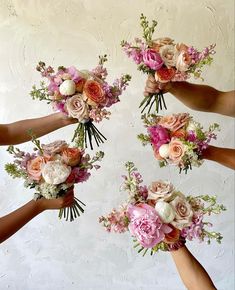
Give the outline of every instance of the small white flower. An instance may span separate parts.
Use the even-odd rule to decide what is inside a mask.
[[[169,144],[164,144],[160,146],[159,151],[159,155],[163,158],[168,158],[169,154]]]
[[[60,85],[59,90],[61,94],[66,96],[73,95],[75,93],[76,87],[75,82],[72,80],[66,80]]]
[[[174,220],[175,216],[175,214],[174,210],[170,204],[161,200],[156,203],[155,208],[162,221],[165,223],[170,223]]]
[[[187,132],[191,131],[195,131],[194,132],[199,128],[201,127],[199,123],[194,121],[190,121],[188,124],[187,128],[186,129]]]

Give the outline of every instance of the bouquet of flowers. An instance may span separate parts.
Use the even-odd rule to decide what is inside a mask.
[[[203,151],[208,147],[211,140],[217,137],[214,131],[219,130],[219,125],[215,123],[209,126],[208,131],[204,131],[200,123],[194,121],[192,116],[187,113],[180,113],[167,116],[158,116],[154,114],[143,115],[142,118],[148,133],[147,135],[141,134],[137,136],[144,146],[149,143],[152,145],[155,157],[159,162],[160,167],[166,166],[168,164],[172,164],[178,166],[181,174],[182,169],[187,173],[188,169],[192,169],[192,165],[199,167],[203,162]]]
[[[57,111],[58,110],[68,115],[69,117],[77,119],[79,123],[72,139],[76,143],[78,147],[82,148],[87,147],[87,140],[89,140],[90,149],[93,149],[92,141],[94,139],[97,145],[104,142],[106,139],[99,131],[93,123],[94,122],[98,123],[104,119],[108,119],[111,113],[105,109],[120,101],[119,97],[126,88],[131,79],[130,75],[124,75],[114,81],[112,85],[109,85],[106,80],[108,74],[104,64],[107,60],[106,55],[99,57],[99,63],[97,67],[91,71],[80,71],[73,66],[66,68],[61,65],[55,73],[54,69],[50,66],[46,67],[45,62],[39,62],[37,69],[43,77],[48,79],[49,85],[42,81],[38,89],[34,84],[31,94],[32,98],[35,99],[44,100],[52,104],[53,109]]]
[[[95,156],[92,158],[82,150],[78,148],[71,148],[65,141],[59,140],[49,144],[44,145],[40,145],[39,140],[33,138],[32,142],[36,145],[35,152],[33,153],[24,152],[13,146],[8,146],[8,152],[13,155],[14,161],[15,162],[6,164],[5,168],[8,174],[15,178],[22,178],[25,180],[24,185],[27,188],[34,188],[35,192],[34,200],[41,198],[54,199],[64,195],[67,189],[73,186],[74,184],[84,182],[88,180],[90,176],[90,171],[92,168],[99,169],[100,166],[95,163],[101,160],[104,156],[103,152],[97,152]],[[61,209],[59,215],[60,219],[63,215],[66,220],[72,221],[83,213],[85,204],[75,197],[74,200],[74,204],[70,207]]]
[[[143,30],[143,39],[135,38],[134,44],[123,40],[121,44],[125,53],[138,65],[138,70],[154,76],[157,82],[163,83],[179,81],[184,81],[189,79],[193,74],[195,78],[201,78],[202,66],[212,64],[212,56],[215,52],[214,47],[216,45],[211,45],[200,51],[193,47],[182,43],[176,43],[170,38],[166,37],[153,39],[154,32],[157,25],[157,21],[153,20],[151,26],[145,17],[142,13],[140,19],[140,24]],[[139,107],[143,107],[141,113],[148,107],[148,114],[154,105],[157,112],[164,107],[167,110],[162,91],[158,93],[149,95],[144,98]]]
[[[160,250],[166,251],[169,250],[175,250],[182,245],[182,242],[185,243],[185,239],[192,240],[197,239],[200,241],[207,241],[208,245],[214,239],[221,244],[222,237],[220,233],[209,231],[208,227],[212,227],[212,223],[205,221],[205,217],[214,214],[218,214],[225,210],[225,206],[217,204],[216,197],[207,195],[191,196],[185,196],[182,192],[175,190],[172,184],[168,182],[159,180],[154,182],[148,187],[142,184],[142,177],[132,162],[126,162],[127,176],[123,175],[124,181],[122,189],[128,192],[129,198],[118,210],[114,209],[111,213],[106,216],[101,216],[99,219],[108,232],[124,233],[128,230],[133,237],[135,243],[134,248],[140,247],[138,252],[144,251],[143,256],[150,249],[151,255]]]

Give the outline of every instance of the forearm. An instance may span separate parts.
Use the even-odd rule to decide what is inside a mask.
[[[1,125],[0,130],[0,145],[13,145],[25,142],[30,140],[31,138],[28,132],[30,128],[35,136],[39,137],[58,129],[67,125],[74,123],[74,120],[66,118],[62,113],[55,113],[48,116],[39,118],[31,119],[24,120],[5,125]]]
[[[214,161],[221,164],[222,165],[235,170],[235,149],[225,148],[221,148],[213,146],[209,146],[206,150],[203,151],[203,158],[209,160]]]
[[[209,276],[205,270],[202,266],[189,251],[185,246],[175,251],[172,251],[171,254],[176,266],[182,280],[184,284],[188,290],[214,290],[216,289],[212,281]]]
[[[199,85],[186,82],[173,82],[169,91],[172,94],[187,106],[191,108],[192,109],[202,111],[211,111],[211,109],[214,105],[215,100],[219,94],[220,92],[217,90],[209,86],[203,85]]]
[[[9,214],[5,216],[0,218],[0,243],[1,243],[7,239],[15,233],[20,229],[27,223],[32,219],[43,211],[43,209],[38,202],[32,200],[20,208]]]

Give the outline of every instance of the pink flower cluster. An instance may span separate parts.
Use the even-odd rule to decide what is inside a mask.
[[[146,124],[148,135],[142,140],[143,135],[139,135],[139,139],[143,141],[149,140],[149,141],[153,147],[155,158],[160,161],[161,165],[172,164],[177,165],[180,169],[187,170],[193,165],[198,166],[202,164],[202,153],[209,145],[212,139],[216,139],[216,135],[214,131],[219,128],[217,124],[211,125],[208,131],[204,131],[201,125],[193,120],[193,118],[187,113],[179,113],[161,117],[152,115],[151,116],[152,120]]]
[[[39,150],[35,153],[31,154],[12,147],[11,152],[14,157],[14,167],[21,176],[16,177],[23,177],[26,181],[25,185],[28,186],[33,187],[37,190],[39,195],[48,198],[56,198],[61,189],[66,189],[77,183],[86,182],[90,176],[90,171],[93,167],[97,169],[100,167],[94,163],[101,160],[103,156],[103,152],[98,152],[92,160],[89,155],[84,153],[86,152],[78,148],[69,147],[69,145],[64,141],[59,140],[45,145],[37,145]]]
[[[41,74],[41,75],[49,80],[48,86],[42,84],[42,88],[38,89],[34,86],[30,96],[36,99],[50,101],[54,110],[63,112],[70,117],[75,118],[81,123],[88,122],[89,120],[99,122],[104,118],[108,118],[109,113],[103,108],[108,107],[120,101],[119,97],[126,88],[130,79],[130,75],[124,75],[119,79],[115,80],[113,84],[109,85],[106,81],[107,71],[103,64],[107,60],[106,57],[100,57],[100,62],[97,67],[90,71],[79,71],[76,67],[72,66],[67,68],[63,67],[59,67],[56,73],[51,66],[47,67],[44,62],[39,62],[37,69]]]
[[[205,229],[206,225],[213,226],[211,224],[204,222],[204,216],[213,212],[217,214],[224,210],[223,206],[217,205],[215,197],[203,196],[194,197],[190,196],[187,197],[182,193],[176,190],[170,182],[160,180],[153,182],[149,187],[140,184],[144,181],[132,162],[127,162],[126,167],[128,171],[127,175],[123,176],[125,184],[121,187],[130,194],[127,202],[123,204],[119,210],[114,209],[111,213],[106,216],[101,216],[99,220],[108,232],[122,233],[128,230],[139,245],[146,250],[150,248],[153,253],[161,249],[171,249],[181,241],[185,239],[191,240],[198,239],[202,241],[206,238],[215,238],[219,243],[222,237],[218,232],[213,235]],[[146,188],[146,194],[143,196],[140,188]],[[204,205],[204,201],[211,203],[210,205]]]
[[[188,46],[182,43],[174,43],[174,40],[167,37],[164,37],[149,41],[146,43],[137,38],[133,44],[126,41],[122,41],[122,46],[125,53],[138,65],[140,70],[156,75],[155,76],[156,81],[163,83],[171,81],[184,81],[190,78],[192,74],[197,78],[201,76],[201,69],[203,65],[212,63],[212,57],[215,53],[214,49],[215,45],[211,45],[200,52],[191,46]]]

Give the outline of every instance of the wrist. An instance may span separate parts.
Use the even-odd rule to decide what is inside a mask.
[[[62,112],[58,112],[57,114],[56,112],[56,116],[58,119],[59,124],[60,122],[61,127],[62,127],[72,124],[76,123],[77,121],[76,119],[68,117],[68,115],[66,115],[66,114]]]
[[[168,244],[168,251],[173,252],[171,251],[176,251],[185,246],[186,241],[185,238],[181,237],[180,238],[177,242],[176,242],[172,244]]]
[[[34,199],[35,207],[35,208],[38,214],[39,214],[46,210],[47,209],[45,203],[45,199],[43,198],[41,198],[35,201]]]
[[[207,149],[206,147],[206,149],[202,151],[202,158],[205,159],[210,160],[214,160],[214,155],[216,147],[209,145]]]

